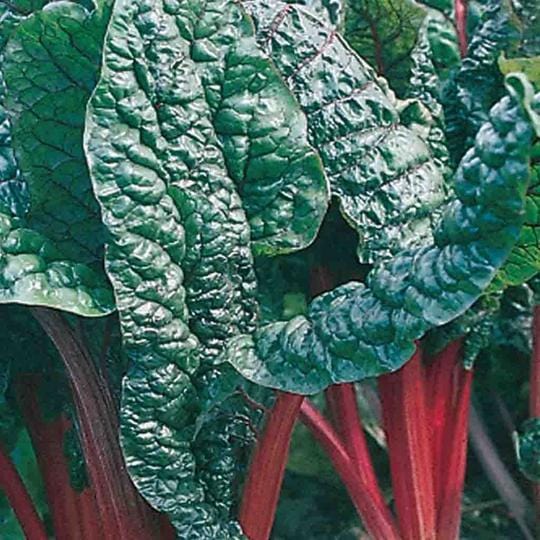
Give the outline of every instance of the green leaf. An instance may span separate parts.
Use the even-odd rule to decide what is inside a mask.
[[[405,96],[411,62],[410,55],[416,41],[419,28],[425,15],[425,11],[417,4],[408,0],[355,0],[347,4],[344,29],[344,36],[356,52],[369,62],[376,70],[378,74],[384,76],[398,95]]]
[[[432,34],[440,35],[440,33],[433,30],[434,22],[438,21],[440,16],[428,13],[418,33],[418,40],[411,54],[412,65],[411,66],[408,97],[419,101],[427,109],[429,118],[420,124],[426,127],[424,138],[429,145],[434,158],[444,176],[448,177],[450,173],[450,163],[446,139],[443,107],[440,101],[440,91],[441,81],[438,75],[439,71],[435,66],[436,59],[440,57],[433,44]],[[404,111],[400,115],[404,121]],[[439,39],[439,43],[445,40]]]
[[[531,481],[536,483],[540,482],[540,418],[532,418],[523,423],[518,433],[514,433],[514,442],[518,465],[521,472]]]
[[[12,214],[21,216],[25,214],[28,209],[29,197],[27,186],[22,177],[12,148],[11,123],[8,116],[8,112],[4,105],[5,95],[5,83],[2,71],[4,63],[4,48],[11,32],[24,17],[30,13],[43,7],[47,2],[43,1],[31,2],[15,1],[8,4],[0,3],[0,208],[5,208]]]
[[[87,10],[73,2],[59,2],[23,20],[12,33],[4,52],[3,71],[7,89],[5,102],[12,125],[12,143],[21,173],[27,182],[30,190],[30,208],[26,220],[27,226],[49,238],[64,253],[65,257],[83,263],[92,263],[102,258],[103,234],[98,205],[93,196],[88,171],[83,152],[82,139],[86,104],[95,85],[100,63],[101,43],[107,19],[101,12]]]
[[[540,90],[540,55],[528,58],[527,57],[507,58],[502,54],[498,62],[499,68],[504,75],[514,72],[520,72],[526,75],[537,90]]]
[[[498,68],[498,59],[500,54],[511,42],[516,33],[511,16],[511,11],[506,1],[488,0],[485,10],[470,39],[467,55],[453,81],[446,90],[444,100],[447,131],[446,131],[450,152],[456,164],[471,145],[477,132],[487,119],[490,108],[504,93],[503,77]]]
[[[11,303],[51,307],[88,317],[101,316],[114,310],[114,300],[108,284],[102,275],[85,265],[66,260],[63,256],[49,240],[35,231],[20,226],[16,218],[0,213],[0,304]]]
[[[537,0],[521,0],[512,4],[519,22],[518,26],[519,34],[519,44],[517,48],[514,52],[513,56],[519,56],[534,57],[540,55],[540,7]]]
[[[422,337],[428,329],[444,324],[460,315],[477,300],[508,256],[519,235],[525,208],[525,194],[529,180],[529,159],[534,129],[538,129],[538,117],[532,110],[532,88],[522,76],[507,77],[508,95],[492,109],[489,121],[478,131],[474,148],[470,149],[461,162],[455,177],[456,200],[449,203],[436,230],[433,244],[401,253],[391,261],[377,265],[367,278],[367,285],[352,282],[320,296],[311,303],[308,316],[262,327],[252,334],[233,339],[227,358],[244,376],[255,383],[293,392],[307,394],[314,393],[333,383],[340,383],[374,377],[399,368],[410,358],[414,350],[414,341]]]
[[[103,236],[98,206],[93,196],[82,146],[83,127],[86,103],[95,84],[100,58],[100,38],[103,34],[107,18],[106,2],[91,14],[75,3],[59,2],[22,19],[19,13],[12,17],[8,44],[0,50],[3,77],[0,81],[0,303],[17,303],[52,307],[85,316],[100,316],[114,310],[114,301],[104,273],[100,269],[103,246]],[[21,6],[22,12],[43,6],[43,2],[30,6]]]
[[[338,34],[301,7],[267,0],[256,0],[245,3],[255,20],[259,44],[266,50],[297,97],[307,117],[310,143],[319,151],[331,184],[332,194],[338,198],[344,218],[358,231],[360,237],[359,254],[361,262],[372,262],[382,257],[388,257],[407,246],[422,245],[431,239],[431,216],[443,199],[443,180],[428,147],[420,137],[401,123],[395,98],[383,79],[378,78],[372,68],[352,51]]]
[[[494,287],[516,286],[528,281],[540,272],[540,143],[536,143],[533,151],[534,153],[531,170],[531,180],[527,192],[525,220],[518,240],[508,259],[496,277]]]
[[[317,15],[320,19],[333,26],[340,27],[343,22],[345,14],[347,2],[346,0],[285,0],[287,3],[292,4],[303,5],[313,13]]]
[[[154,507],[169,514],[181,538],[240,538],[241,530],[233,517],[234,433],[225,425],[214,425],[214,408],[231,394],[241,379],[230,366],[215,366],[228,339],[254,329],[258,312],[252,251],[277,253],[305,247],[315,236],[327,207],[328,189],[319,158],[307,142],[306,119],[269,59],[257,49],[250,21],[234,0],[175,4],[145,0],[121,0],[116,3],[105,42],[102,74],[88,109],[85,143],[93,184],[110,238],[106,258],[106,268],[114,287],[126,351],[131,364],[123,387],[121,438],[128,468],[137,487]]]

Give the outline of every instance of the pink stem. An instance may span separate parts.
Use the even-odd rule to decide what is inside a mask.
[[[386,506],[381,507],[373,498],[363,477],[359,475],[358,470],[341,442],[329,423],[307,399],[302,403],[300,411],[300,418],[326,452],[347,490],[371,538],[375,540],[399,540],[400,536],[391,514]]]

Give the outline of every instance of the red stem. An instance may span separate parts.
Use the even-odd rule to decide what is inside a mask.
[[[420,350],[417,351],[408,363],[398,371],[379,378],[379,388],[382,404],[384,425],[387,439],[393,488],[401,534],[404,540],[435,540],[436,514],[434,498],[432,460],[425,400],[424,375]]]
[[[432,453],[434,477],[434,488],[435,500],[439,502],[443,495],[444,483],[443,478],[448,468],[443,458],[445,451],[445,434],[452,429],[453,412],[458,385],[459,371],[455,368],[460,362],[460,357],[462,346],[461,340],[456,340],[436,356],[426,370],[426,380],[427,402]]]
[[[22,480],[8,455],[0,445],[0,488],[5,494],[10,505],[15,513],[27,540],[47,540],[48,537],[43,524],[38,514],[30,496]]]
[[[454,3],[455,17],[456,29],[460,52],[462,58],[466,56],[468,48],[467,23],[468,11],[468,0],[455,0]]]
[[[540,418],[540,305],[535,305],[533,315],[533,348],[531,361],[530,376],[529,411],[530,418]],[[540,485],[534,482],[532,488],[532,493],[535,512],[535,517],[537,533],[540,535]]]
[[[248,475],[244,487],[239,519],[241,525],[247,537],[251,540],[266,540],[270,537],[286,465],[292,432],[304,397],[293,394],[278,392],[276,401],[269,414],[263,435],[256,447],[249,469]]]
[[[132,540],[156,538],[154,511],[144,502],[132,483],[125,466],[118,439],[118,422],[117,413],[111,393],[104,380],[97,370],[89,353],[60,313],[54,310],[45,308],[31,308],[32,313],[57,348],[69,378],[79,424],[83,449],[91,484],[95,491],[97,505],[103,521],[103,538],[123,540]]]
[[[440,491],[437,497],[438,514],[437,519],[437,540],[455,540],[459,538],[461,515],[461,501],[464,488],[467,458],[468,434],[468,428],[473,376],[473,371],[465,369],[458,364],[454,370],[459,371],[458,393],[456,401],[453,405],[453,411],[450,428],[446,430],[439,471],[440,477]]]
[[[358,470],[341,442],[329,423],[309,401],[305,400],[302,404],[300,411],[300,418],[326,452],[345,486],[371,538],[375,540],[399,540],[400,538],[397,528],[389,511],[384,504],[382,508],[371,494],[364,478],[359,474]]]
[[[67,461],[64,454],[63,442],[65,433],[69,426],[67,419],[61,418],[51,422],[46,422],[41,413],[37,399],[40,383],[40,376],[26,375],[19,379],[18,384],[19,401],[32,442],[43,480],[47,499],[52,518],[54,532],[56,540],[69,540],[76,538],[83,540],[94,540],[103,537],[103,528],[101,523],[100,514],[97,509],[94,492],[89,487],[80,495],[71,488]],[[92,526],[89,532],[87,526],[89,520]],[[91,530],[95,532],[90,535]]]
[[[357,403],[355,384],[350,383],[331,386],[326,391],[326,398],[334,425],[353,464],[356,468],[359,476],[364,480],[365,486],[373,500],[381,509],[387,507],[381,492],[368,448]]]

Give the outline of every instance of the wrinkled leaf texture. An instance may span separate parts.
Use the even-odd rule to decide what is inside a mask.
[[[251,0],[244,3],[256,22],[258,43],[266,50],[300,103],[307,117],[309,141],[319,151],[331,185],[332,195],[338,198],[343,215],[360,235],[358,254],[361,262],[370,263],[382,258],[388,258],[402,249],[425,244],[431,240],[431,217],[444,198],[443,178],[428,146],[415,132],[404,125],[400,119],[397,100],[384,79],[378,77],[373,69],[352,50],[337,32],[301,6],[266,0]]]
[[[128,468],[140,492],[159,510],[169,513],[181,538],[240,538],[240,528],[231,516],[236,460],[232,426],[224,421],[205,426],[204,416],[238,384],[239,376],[229,367],[216,365],[227,340],[254,330],[258,311],[252,253],[278,254],[306,247],[314,239],[328,205],[328,187],[320,160],[308,143],[305,116],[270,61],[258,50],[251,22],[236,2],[219,0],[176,3],[142,0],[117,1],[105,41],[103,72],[88,109],[86,147],[94,187],[111,240],[107,247],[106,268],[114,288],[130,368],[123,387],[121,438]]]
[[[19,14],[12,15],[2,39],[9,38],[1,53],[2,80],[0,84],[0,187],[0,302],[48,306],[87,316],[100,316],[113,310],[113,301],[110,289],[100,266],[103,237],[98,207],[93,197],[82,147],[82,136],[86,103],[95,84],[99,63],[101,42],[107,18],[107,2],[91,13],[73,2],[57,2],[24,18]]]
[[[477,300],[508,256],[519,236],[524,219],[526,190],[529,184],[529,161],[534,130],[539,129],[537,112],[533,111],[532,104],[538,105],[539,97],[533,98],[532,88],[523,76],[516,75],[507,77],[508,95],[492,108],[489,119],[478,132],[474,146],[465,154],[455,175],[456,199],[449,203],[434,234],[434,243],[426,247],[405,251],[390,261],[376,265],[364,284],[351,282],[313,300],[307,317],[297,317],[288,322],[272,324],[259,329],[253,334],[236,338],[232,343],[228,358],[244,376],[256,383],[296,393],[314,393],[333,383],[341,383],[375,376],[398,369],[412,356],[415,341],[431,328],[448,322],[461,314]]]

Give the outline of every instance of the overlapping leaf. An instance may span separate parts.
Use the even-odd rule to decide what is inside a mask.
[[[462,313],[481,295],[512,250],[521,229],[525,207],[525,195],[529,182],[529,161],[534,129],[540,129],[537,113],[532,110],[533,99],[531,87],[524,78],[513,76],[508,79],[509,94],[491,110],[490,117],[477,134],[474,147],[466,153],[456,173],[455,184],[457,199],[449,204],[435,233],[434,243],[430,246],[403,252],[391,261],[376,266],[367,278],[367,285],[352,282],[320,296],[311,304],[308,317],[298,317],[286,323],[271,324],[250,335],[234,339],[229,354],[230,361],[246,377],[256,383],[299,393],[314,393],[329,385],[371,377],[397,369],[412,355],[414,344],[428,329],[446,323]]]
[[[2,69],[7,89],[5,102],[12,125],[12,142],[20,170],[30,187],[30,209],[26,220],[29,227],[51,239],[66,257],[81,262],[93,262],[100,259],[103,243],[103,234],[97,203],[93,196],[82,147],[82,139],[86,103],[95,85],[100,63],[101,43],[106,24],[106,15],[100,11],[89,12],[75,3],[62,2],[51,5],[19,23],[11,35],[5,51]]]
[[[332,194],[338,198],[345,218],[358,232],[360,237],[359,256],[362,262],[372,262],[382,257],[388,257],[407,246],[421,245],[431,239],[431,217],[443,198],[442,176],[426,143],[400,121],[396,100],[386,84],[365,61],[358,57],[336,32],[300,6],[265,0],[255,0],[244,3],[256,22],[258,41],[271,57],[299,101],[307,116],[310,141],[319,152],[331,183]]]
[[[230,513],[234,502],[232,490],[237,464],[233,458],[235,429],[212,408],[234,390],[240,378],[229,366],[214,366],[229,338],[254,330],[257,313],[252,252],[277,253],[306,247],[315,236],[327,207],[328,189],[319,159],[307,142],[306,119],[270,61],[258,50],[250,21],[234,0],[176,3],[146,0],[121,0],[116,3],[106,39],[103,70],[88,111],[86,145],[94,187],[111,240],[106,255],[107,270],[114,286],[130,368],[124,384],[122,414],[122,441],[129,470],[139,490],[157,509],[169,513],[181,538],[239,538],[242,532]]]
[[[2,77],[0,91],[0,302],[48,306],[87,316],[100,316],[114,309],[112,294],[100,266],[103,239],[102,228],[97,205],[93,197],[82,147],[82,135],[86,103],[93,88],[99,67],[101,44],[107,18],[107,3],[92,13],[74,3],[60,1],[23,19],[24,8],[11,16],[8,42],[2,50]],[[37,9],[46,2],[28,8]]]
[[[515,35],[515,28],[512,22],[510,10],[506,2],[490,0],[470,39],[467,55],[464,59],[462,65],[453,82],[448,88],[444,99],[449,149],[456,164],[471,145],[478,130],[487,119],[489,109],[503,94],[503,77],[499,71],[497,62],[500,54],[508,46]]]
[[[406,92],[411,62],[411,52],[417,39],[417,33],[426,12],[415,2],[408,0],[357,0],[347,3],[344,30],[344,36],[358,54],[372,65],[379,75],[383,76],[389,81],[391,88],[403,97]]]
[[[531,173],[531,178],[527,193],[525,221],[516,245],[499,273],[495,282],[497,286],[519,285],[528,281],[540,272],[540,142],[534,146]]]

